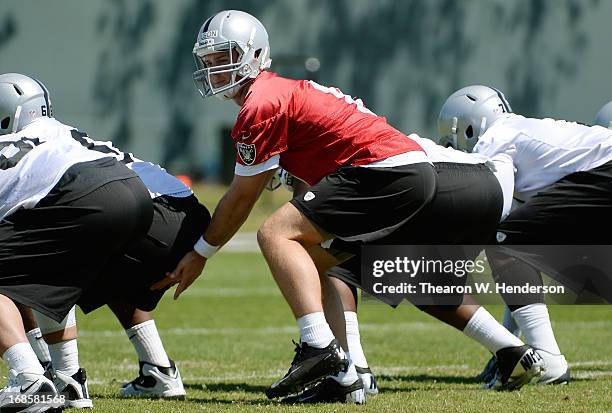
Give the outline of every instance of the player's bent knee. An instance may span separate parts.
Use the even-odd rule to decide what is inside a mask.
[[[264,221],[257,232],[257,240],[260,247],[262,248],[271,243],[275,237],[281,237],[282,229],[278,228],[271,216]]]
[[[294,239],[296,235],[300,233],[299,226],[300,222],[303,218],[295,208],[289,204],[286,204],[266,219],[262,224],[258,231],[257,236],[258,242],[261,247],[270,243],[275,239]]]
[[[257,232],[257,240],[259,247],[263,250],[270,243],[269,234],[270,234],[268,228],[264,227],[264,225],[263,224]]]

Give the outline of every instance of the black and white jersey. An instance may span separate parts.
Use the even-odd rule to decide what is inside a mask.
[[[132,153],[125,153],[113,146],[112,142],[108,141],[97,141],[92,139],[84,133],[78,132],[74,136],[82,145],[88,149],[109,155],[116,158],[137,174],[149,191],[152,198],[154,198],[165,195],[175,197],[186,197],[193,194],[192,190],[181,181],[174,176],[170,174],[163,168],[160,165],[138,159]]]
[[[427,138],[423,138],[414,133],[407,136],[420,145],[426,153],[429,160],[433,163],[445,162],[450,163],[477,164],[485,163],[490,159],[486,155],[475,153],[468,153],[454,149],[449,147],[447,148],[435,143],[433,140]]]
[[[73,136],[75,129],[52,118],[42,117],[29,125],[19,132],[0,136],[0,220],[20,208],[31,209],[53,189],[65,172],[72,166],[78,163],[91,161],[109,156],[105,153],[86,150]]]
[[[507,155],[503,153],[494,154],[490,156],[477,153],[468,153],[451,148],[446,148],[426,138],[422,138],[416,134],[412,134],[408,136],[420,145],[426,153],[429,160],[433,163],[445,163],[468,164],[472,165],[479,164],[486,164],[496,177],[502,190],[504,201],[503,209],[501,217],[502,221],[508,215],[512,208],[514,185],[514,173],[512,159]]]
[[[519,115],[512,115],[496,120],[480,138],[473,151],[489,157],[502,153],[511,156],[515,169],[515,191],[520,194],[531,193],[549,186],[563,177],[575,172],[591,170],[612,160],[612,130],[597,126],[588,126],[563,120],[526,118]]]

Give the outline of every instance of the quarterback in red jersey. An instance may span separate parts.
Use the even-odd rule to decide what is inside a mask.
[[[343,307],[326,276],[320,278],[318,270],[335,266],[339,261],[320,246],[333,238],[349,243],[370,242],[386,239],[402,226],[402,242],[415,242],[422,231],[405,231],[420,211],[427,211],[436,194],[438,174],[427,154],[419,143],[393,128],[382,118],[365,108],[362,102],[344,94],[336,88],[325,87],[311,81],[287,79],[268,71],[271,63],[268,36],[264,26],[254,17],[241,11],[227,10],[216,14],[205,21],[199,32],[193,52],[196,65],[194,79],[203,97],[214,96],[233,101],[241,107],[232,135],[237,152],[234,180],[216,208],[209,226],[192,251],[183,258],[176,269],[154,287],[163,288],[176,283],[175,299],[195,281],[211,256],[232,237],[246,219],[264,187],[279,166],[310,185],[306,193],[295,197],[268,218],[258,232],[258,241],[273,276],[296,319],[300,332],[296,355],[287,374],[265,392],[271,398],[296,393],[313,383],[324,379],[312,394],[287,401],[344,401],[363,403],[365,399],[363,386],[350,359],[341,348],[348,348],[341,332],[333,333],[323,311],[322,293],[326,297],[325,310],[330,313]],[[501,190],[491,171],[481,165],[483,180],[473,187],[495,195],[484,197],[479,209],[479,220],[494,229],[499,221],[502,201]],[[513,374],[519,358],[509,369],[505,382]]]
[[[176,270],[157,286],[179,283],[175,294],[176,298],[199,276],[207,260],[239,230],[273,172],[280,166],[311,185],[308,192],[286,204],[266,220],[258,233],[258,241],[274,277],[297,320],[301,337],[298,355],[288,374],[270,388],[269,397],[278,397],[299,391],[305,386],[331,374],[340,373],[340,378],[334,382],[344,390],[342,396],[352,398],[358,403],[363,402],[363,386],[325,319],[321,297],[322,285],[312,255],[325,257],[327,253],[317,251],[321,242],[337,237],[350,241],[369,241],[384,237],[406,222],[434,197],[437,176],[423,149],[415,142],[364,107],[363,103],[341,93],[338,89],[321,86],[313,82],[290,80],[267,71],[270,65],[268,35],[262,24],[250,14],[232,10],[218,13],[207,20],[200,30],[194,50],[197,69],[194,78],[202,95],[232,100],[241,107],[232,135],[237,151],[235,179],[215,210],[210,226],[191,252],[179,264]]]
[[[424,162],[426,158],[420,146],[364,107],[361,100],[354,100],[337,89],[322,86],[312,81],[286,79],[267,71],[261,73],[252,84],[242,106],[232,133],[238,152],[237,163],[242,166],[262,165],[267,162],[278,164],[310,185],[314,185],[327,175],[346,165],[366,165],[393,156],[411,152],[415,161]]]

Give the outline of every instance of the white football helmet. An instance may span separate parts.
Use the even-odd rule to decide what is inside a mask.
[[[17,73],[0,74],[0,135],[8,134],[17,132],[23,129],[26,125],[43,116],[52,117],[52,108],[48,90],[41,82],[33,78]]]
[[[448,97],[441,110],[438,119],[438,131],[441,138],[440,141],[456,149],[471,152],[479,138],[496,119],[513,112],[503,93],[495,88],[478,85],[474,85],[460,89]]]
[[[253,79],[263,70],[269,68],[271,64],[269,43],[267,31],[258,19],[245,12],[234,10],[224,10],[207,19],[200,29],[193,50],[196,67],[193,77],[200,94],[204,97],[215,95],[223,99],[232,99],[249,79]],[[227,64],[206,67],[203,59],[206,55],[220,51],[228,53]],[[230,74],[230,81],[222,85],[215,85],[210,76]],[[237,53],[237,59],[232,52],[234,49]]]
[[[599,125],[608,128],[612,129],[612,100],[603,106],[598,112],[593,123],[595,125]]]

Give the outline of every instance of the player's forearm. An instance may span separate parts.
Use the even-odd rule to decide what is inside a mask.
[[[234,191],[229,190],[222,198],[218,204],[214,212],[209,226],[203,237],[210,244],[218,246],[224,245],[240,228],[250,213],[257,198],[249,197]]]
[[[270,170],[253,175],[246,176],[236,175],[235,176],[227,192],[221,199],[214,212],[209,226],[203,236],[198,240],[194,246],[194,250],[203,257],[209,258],[237,232],[248,216],[253,206],[259,197],[264,188],[267,181],[274,171]]]

